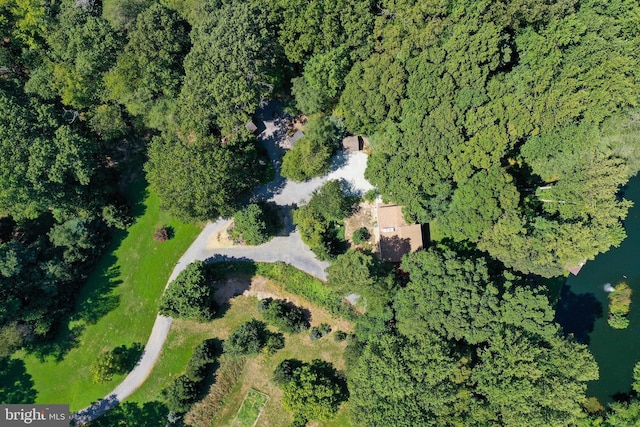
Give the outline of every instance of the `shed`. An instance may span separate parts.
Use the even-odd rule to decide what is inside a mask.
[[[297,130],[293,135],[286,137],[282,145],[282,147],[288,149],[292,149],[297,141],[304,137],[305,136],[302,130]]]
[[[416,251],[423,248],[422,228],[420,224],[408,224],[405,220],[403,215],[401,206],[388,204],[378,204],[377,209],[377,219],[380,232],[379,252],[381,260],[392,262],[400,262],[404,254]]]
[[[345,152],[354,152],[362,150],[363,146],[363,141],[362,137],[358,136],[351,136],[345,137],[342,141],[342,147]]]
[[[258,131],[258,127],[257,126],[253,121],[250,121],[245,124],[245,128],[250,132],[254,134]]]
[[[564,269],[568,271],[572,274],[577,276],[580,271],[585,264],[587,260],[584,260],[578,263],[567,263],[564,265]]]

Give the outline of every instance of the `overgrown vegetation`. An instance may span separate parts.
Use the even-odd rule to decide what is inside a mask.
[[[237,382],[242,374],[245,363],[244,358],[232,357],[223,355],[220,359],[220,365],[216,371],[215,376],[215,381],[204,398],[192,406],[191,410],[185,415],[185,421],[190,425],[208,425],[223,405],[224,401],[231,389]]]
[[[228,230],[230,238],[239,243],[244,243],[250,245],[259,245],[268,241],[279,232],[282,227],[277,208],[275,205],[263,203],[261,204],[250,204],[245,207],[234,214],[234,226]]]
[[[309,328],[309,322],[305,313],[302,309],[294,305],[283,300],[268,298],[258,301],[258,310],[266,320],[268,322],[284,332],[291,333],[301,332]]]
[[[343,220],[351,214],[357,201],[356,197],[348,196],[345,182],[333,180],[326,183],[321,187],[313,192],[312,196],[308,203],[294,210],[293,219],[301,234],[303,242],[307,244],[318,258],[322,260],[328,260],[345,251],[347,246],[344,234]]]
[[[337,293],[327,286],[320,280],[290,265],[280,262],[272,263],[233,261],[226,261],[218,264],[226,266],[234,271],[260,275],[281,284],[284,290],[302,296],[312,302],[326,309],[333,315],[350,320],[354,320],[357,315],[353,307],[343,300],[342,296]]]
[[[124,345],[122,345],[111,350],[101,353],[91,367],[92,378],[95,383],[102,383],[110,381],[114,375],[124,374],[130,371],[137,363],[142,354],[143,348],[140,343],[136,343],[130,348]]]
[[[610,326],[616,329],[624,329],[630,324],[627,316],[630,310],[632,290],[626,282],[620,282],[615,286],[613,291],[609,293],[608,297],[609,301],[609,311],[607,320]]]
[[[344,133],[344,128],[339,119],[333,116],[315,115],[309,118],[304,128],[304,137],[297,141],[293,148],[284,155],[281,172],[283,176],[296,181],[302,181],[325,174],[330,168],[330,158],[337,152]]]
[[[233,356],[256,356],[264,347],[268,353],[272,353],[284,347],[284,338],[282,334],[270,332],[266,327],[266,323],[253,319],[237,327],[224,342],[224,353]]]
[[[311,328],[309,335],[311,340],[314,341],[319,339],[322,338],[327,335],[331,332],[331,328],[329,324],[323,323],[316,327]]]

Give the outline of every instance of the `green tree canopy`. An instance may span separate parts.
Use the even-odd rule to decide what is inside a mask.
[[[174,11],[159,4],[154,4],[138,14],[123,53],[119,55],[117,64],[105,77],[105,83],[109,98],[124,104],[132,115],[146,115],[153,114],[153,108],[167,109],[167,102],[174,102],[179,92],[184,74],[182,63],[189,47],[188,26]]]
[[[62,103],[77,109],[87,109],[99,100],[104,88],[102,77],[115,62],[117,55],[123,47],[123,39],[120,33],[115,32],[108,22],[97,15],[97,9],[87,5],[73,1],[63,1],[55,25],[51,26],[46,33],[47,44],[51,51],[40,66],[35,70],[26,86],[28,90],[49,99],[54,95],[60,96]]]
[[[149,148],[149,158],[145,166],[148,180],[153,191],[159,196],[162,206],[178,217],[188,220],[201,220],[218,217],[220,215],[231,215],[236,211],[240,197],[257,182],[252,167],[255,163],[255,149],[252,142],[246,143],[239,142],[235,145],[225,147],[211,137],[190,143],[184,143],[173,135],[167,133],[153,139]]]
[[[344,132],[342,125],[335,117],[319,114],[310,117],[304,128],[305,136],[296,142],[295,146],[285,154],[282,164],[282,175],[295,181],[301,181],[325,174],[329,169],[331,156],[337,151]]]
[[[60,115],[56,115],[51,106],[39,103],[37,99],[24,97],[8,91],[0,91],[1,108],[3,113],[0,119],[0,156],[3,160],[0,165],[0,210],[17,218],[35,218],[41,213],[53,210],[59,212],[62,217],[84,212],[100,201],[104,189],[92,189],[96,179],[98,150],[94,143],[83,135],[72,125],[62,121]]]
[[[352,52],[352,57],[365,56],[369,53],[374,21],[372,11],[375,3],[367,0],[350,1],[346,0],[313,0],[309,2],[302,3],[295,0],[278,0],[278,10],[283,15],[280,23],[279,40],[284,49],[287,57],[291,62],[300,63],[306,62],[306,58],[325,53],[334,48],[342,47]]]
[[[409,274],[410,282],[397,293],[394,305],[396,321],[390,324],[386,318],[361,320],[356,328],[356,340],[350,346],[348,354],[355,354],[355,360],[350,363],[349,377],[354,423],[365,426],[384,425],[482,426],[490,425],[519,426],[570,426],[586,418],[583,408],[587,382],[598,377],[597,365],[585,346],[563,338],[557,325],[553,323],[553,311],[545,297],[509,271],[493,266],[489,268],[483,259],[470,256],[463,258],[443,247],[411,254],[404,259],[401,268]]]
[[[470,344],[475,345],[488,341],[503,329],[504,324],[520,328],[530,333],[548,338],[558,333],[558,329],[552,322],[554,314],[546,298],[537,291],[517,285],[518,277],[507,271],[501,272],[503,277],[491,275],[485,259],[462,258],[449,249],[430,249],[408,255],[402,263],[402,269],[410,274],[411,282],[397,293],[394,307],[397,311],[398,329],[402,334],[412,337],[419,336],[427,331],[440,335],[449,340],[463,340]]]
[[[308,203],[295,210],[293,214],[293,220],[300,232],[302,239],[320,259],[328,259],[344,251],[345,241],[339,234],[338,228],[345,218],[351,214],[355,199],[346,194],[345,182],[333,180],[327,182],[321,187],[313,192],[311,198]]]
[[[230,2],[219,5],[215,2],[204,1],[201,11],[201,18],[190,33],[193,45],[184,62],[186,75],[179,103],[179,121],[186,132],[194,132],[199,136],[206,136],[212,132],[225,135],[244,129],[244,125],[254,113],[262,101],[269,96],[280,83],[283,55],[274,37],[265,7],[247,2]]]
[[[212,284],[209,280],[205,266],[202,261],[195,261],[187,266],[178,276],[175,280],[170,283],[164,293],[160,304],[159,311],[162,315],[192,320],[203,321],[211,321],[215,313],[215,303],[213,299],[214,290]]]
[[[314,360],[309,364],[305,363],[294,370],[289,380],[283,387],[282,403],[285,409],[291,412],[296,416],[306,420],[326,421],[334,417],[340,405],[348,396],[335,370],[331,364],[320,360]]]
[[[380,189],[382,195],[406,207],[409,214],[422,223],[437,219],[446,235],[454,239],[474,242],[513,269],[549,276],[561,275],[565,264],[575,265],[618,244],[625,237],[620,223],[630,204],[617,198],[617,191],[637,169],[637,157],[629,143],[633,120],[626,110],[638,106],[638,62],[633,53],[638,49],[638,27],[630,24],[628,16],[639,13],[638,4],[626,0],[611,4],[596,0],[562,4],[519,2],[509,4],[473,2],[453,6],[431,5],[418,11],[412,2],[384,3],[376,31],[378,62],[371,57],[356,63],[347,78],[339,109],[351,131],[370,133],[373,152],[367,168],[367,178]],[[396,79],[383,78],[396,89],[380,91],[378,81],[394,67]],[[606,60],[603,51],[611,51]]]

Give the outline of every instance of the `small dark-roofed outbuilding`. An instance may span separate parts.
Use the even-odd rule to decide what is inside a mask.
[[[258,126],[252,121],[250,121],[245,124],[245,128],[250,132],[254,134],[256,134],[258,130]]]
[[[342,139],[342,145],[343,151],[348,152],[354,152],[362,150],[364,143],[362,137],[358,136],[350,136]]]

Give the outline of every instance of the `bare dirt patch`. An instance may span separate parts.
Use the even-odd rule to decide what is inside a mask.
[[[299,296],[285,291],[274,282],[261,276],[255,276],[251,277],[245,274],[233,274],[223,281],[216,284],[216,291],[214,295],[215,302],[220,306],[225,306],[229,304],[232,299],[238,296],[253,297],[260,299],[270,298],[279,299],[283,299],[307,310],[311,313],[311,325],[316,326],[322,323],[327,323],[331,324],[333,330],[341,330],[348,331],[352,330],[352,324],[346,320],[334,318],[331,314],[324,309]]]
[[[207,249],[222,248],[237,246],[234,241],[229,238],[228,230],[234,225],[233,221],[229,221],[220,231],[210,238],[207,244]]]
[[[372,203],[366,201],[359,204],[357,211],[351,216],[345,219],[345,236],[351,247],[360,247],[374,251],[377,249],[377,242],[375,230],[375,218],[374,211],[375,207],[373,203]],[[364,227],[369,231],[370,237],[366,243],[359,245],[354,245],[352,238],[354,231]]]

